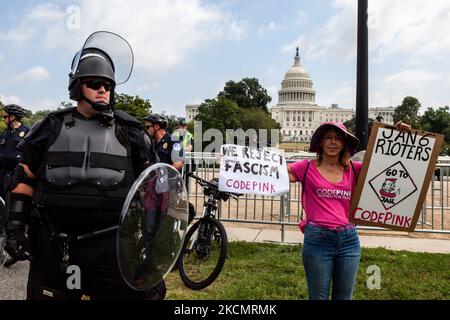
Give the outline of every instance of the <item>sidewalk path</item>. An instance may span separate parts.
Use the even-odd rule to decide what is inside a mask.
[[[360,236],[361,247],[373,248],[382,247],[391,250],[402,250],[414,252],[441,253],[450,253],[450,240],[426,239],[409,238],[405,237],[377,236]],[[261,229],[226,227],[228,238],[231,241],[264,242],[272,242],[281,243],[281,233],[279,230],[265,229]],[[299,231],[290,231],[286,230],[284,242],[287,244],[294,244],[303,243],[303,234]]]

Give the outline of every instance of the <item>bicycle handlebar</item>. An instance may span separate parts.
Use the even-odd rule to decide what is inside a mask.
[[[225,191],[219,191],[218,189],[218,185],[205,180],[195,175],[191,172],[187,175],[197,180],[197,184],[198,183],[204,187],[204,186],[208,186],[213,188],[220,192],[220,193],[225,194],[237,200],[238,197],[242,195],[243,194],[239,194]]]

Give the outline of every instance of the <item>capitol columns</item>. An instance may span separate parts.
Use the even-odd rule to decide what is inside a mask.
[[[368,0],[358,0],[358,14],[357,49],[357,84],[356,92],[357,90],[356,105],[356,135],[360,140],[360,150],[366,149],[369,134],[368,131],[368,24],[367,26],[368,18]]]

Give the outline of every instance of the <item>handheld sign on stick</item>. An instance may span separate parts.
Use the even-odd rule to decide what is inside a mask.
[[[383,227],[399,231],[414,231],[424,202],[436,162],[443,143],[443,135],[418,130],[400,131],[394,126],[379,123],[375,123],[373,126],[360,177],[353,196],[350,208],[350,221],[360,225]]]

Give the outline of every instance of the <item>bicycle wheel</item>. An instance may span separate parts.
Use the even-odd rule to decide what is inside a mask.
[[[179,273],[184,284],[188,287],[195,290],[200,290],[209,286],[219,275],[224,265],[227,253],[227,237],[225,229],[219,221],[212,217],[206,217],[196,222],[189,230],[184,241],[178,262]]]

